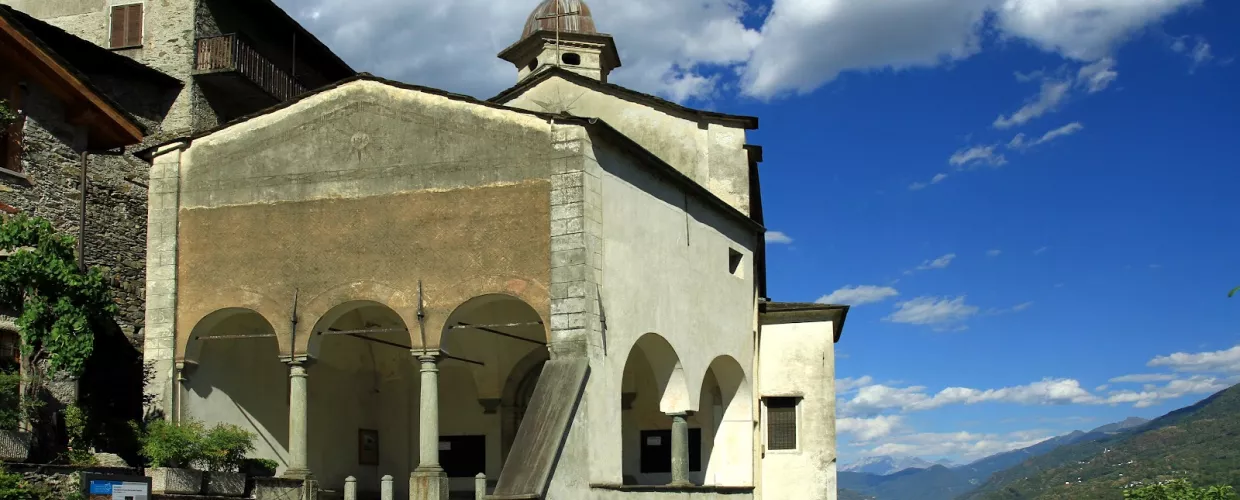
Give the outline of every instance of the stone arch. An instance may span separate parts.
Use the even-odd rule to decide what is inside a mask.
[[[247,307],[230,307],[211,312],[195,320],[189,334],[183,338],[183,347],[177,357],[178,362],[196,364],[200,362],[204,342],[214,341],[227,342],[266,338],[277,343],[280,353],[287,348],[287,338],[281,338],[268,318],[254,309]],[[243,316],[251,316],[255,321],[249,322],[239,330],[217,331],[222,325]],[[227,339],[203,339],[216,336],[236,336],[237,340]],[[272,335],[272,337],[246,337],[258,335]]]
[[[237,425],[256,435],[254,457],[276,460],[281,470],[289,464],[288,371],[281,359],[283,337],[277,334],[267,316],[250,308],[231,307],[214,311],[198,320],[185,337],[187,342],[179,362],[182,378],[173,385],[178,394],[175,414],[180,418],[199,420],[209,424],[222,423]]]
[[[463,280],[440,289],[429,282],[424,289],[425,301],[426,345],[430,348],[439,347],[450,323],[452,315],[457,314],[462,307],[483,297],[508,297],[518,299],[530,307],[544,325],[544,340],[549,337],[550,292],[546,285],[537,280],[515,275],[482,275]],[[421,339],[414,335],[413,343],[421,346]]]
[[[305,347],[299,352],[313,358],[320,356],[324,339],[330,337],[330,328],[347,318],[355,320],[357,324],[348,329],[364,329],[369,328],[382,329],[409,330],[408,324],[399,311],[382,302],[364,299],[360,300],[352,300],[337,304],[321,314],[311,328],[306,329],[307,335],[304,341],[299,334],[296,343]],[[407,335],[403,332],[383,332],[385,333],[367,334],[368,337],[381,337],[392,340],[403,340]]]
[[[684,370],[679,357],[672,345],[662,336],[656,333],[647,333],[638,339],[630,352],[629,359],[631,361],[635,353],[641,353],[649,364],[655,380],[659,397],[659,411],[669,414],[693,411],[696,406],[695,398],[690,397]]]
[[[702,400],[700,405],[699,422],[710,429],[709,436],[703,435],[703,483],[710,485],[735,486],[752,486],[753,440],[753,406],[751,385],[743,367],[734,357],[722,355],[712,360],[704,375],[701,386]]]
[[[357,281],[337,285],[317,295],[298,308],[299,319],[294,347],[299,355],[312,355],[311,343],[314,343],[317,350],[318,328],[325,328],[335,323],[340,317],[366,305],[379,305],[391,310],[400,318],[402,324],[410,330],[410,337],[416,347],[417,311],[417,300],[416,293],[409,293],[387,284],[374,281]]]
[[[279,353],[286,354],[290,352],[289,334],[291,327],[289,315],[291,302],[282,306],[279,302],[259,292],[244,288],[226,288],[217,290],[199,302],[203,304],[224,304],[225,306],[206,309],[187,307],[176,321],[180,325],[192,325],[187,332],[178,328],[181,333],[177,334],[176,360],[181,362],[196,359],[191,353],[191,340],[196,335],[202,335],[203,327],[212,328],[231,315],[248,311],[260,315],[271,328],[279,347]]]

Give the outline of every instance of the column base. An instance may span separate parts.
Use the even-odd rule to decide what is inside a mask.
[[[294,479],[303,480],[312,479],[313,475],[309,469],[301,469],[289,468],[279,477],[286,479]]]
[[[688,487],[695,485],[691,482],[686,480],[682,481],[673,480],[668,486],[675,487]]]
[[[440,468],[419,468],[412,472],[410,476],[410,500],[448,500],[449,490],[449,482],[446,473]]]

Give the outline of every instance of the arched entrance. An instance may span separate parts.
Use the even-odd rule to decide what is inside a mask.
[[[687,386],[679,358],[672,346],[661,335],[650,333],[639,338],[630,352],[625,364],[622,381],[622,474],[625,483],[643,485],[664,485],[672,481],[671,449],[673,414],[686,412],[689,407]],[[687,416],[690,478],[700,477],[701,461],[700,449],[701,429],[697,415]]]
[[[255,451],[252,456],[274,460],[279,464],[278,473],[282,473],[289,466],[289,380],[287,367],[280,359],[279,347],[274,330],[268,321],[257,312],[242,308],[228,308],[208,314],[193,327],[188,340],[182,376],[185,384],[175,390],[180,391],[179,418],[198,420],[207,424],[224,423],[234,424],[255,434]]]
[[[440,343],[440,464],[448,475],[453,492],[473,491],[473,476],[482,471],[493,481],[499,477],[538,380],[542,365],[549,357],[546,345],[546,328],[536,310],[517,297],[505,294],[490,294],[473,298],[458,306],[448,318]]]

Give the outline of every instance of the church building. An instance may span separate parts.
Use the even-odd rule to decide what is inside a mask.
[[[820,500],[836,499],[834,344],[840,337],[848,306],[771,301],[766,294],[766,258],[759,171],[763,149],[746,141],[758,118],[692,109],[608,82],[622,64],[613,37],[599,32],[588,6],[582,0],[546,0],[529,15],[522,38],[498,55],[515,66],[517,85],[486,101],[361,73],[217,127],[155,145],[140,154],[150,162],[145,357],[157,372],[149,391],[167,419],[233,423],[258,434],[256,456],[276,460],[282,477],[313,480],[324,492],[340,491],[351,476],[361,492],[378,492],[382,476],[396,477],[397,499],[474,498],[479,473],[486,476],[486,498],[573,500],[622,498]]]

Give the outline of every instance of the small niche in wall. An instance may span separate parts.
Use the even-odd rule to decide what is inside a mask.
[[[729,248],[728,259],[729,272],[733,275],[739,278],[744,278],[743,267],[743,254],[735,249]]]
[[[579,54],[570,52],[568,53],[563,53],[561,57],[562,63],[569,65],[576,66],[581,64],[581,57]]]

